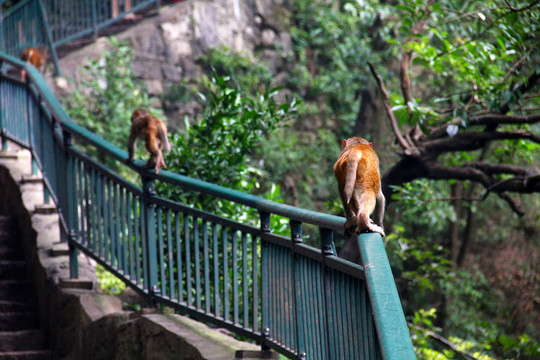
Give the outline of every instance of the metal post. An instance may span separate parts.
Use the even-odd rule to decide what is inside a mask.
[[[93,33],[93,40],[96,40],[98,36],[97,16],[96,3],[96,1],[90,1],[91,5],[91,14],[92,26],[94,30]]]
[[[301,299],[300,295],[303,289],[300,281],[302,269],[301,264],[297,261],[298,255],[296,252],[296,247],[303,242],[302,235],[302,223],[297,221],[290,220],[291,238],[293,244],[292,251],[292,263],[293,269],[292,273],[293,277],[294,290],[293,294],[294,298],[296,337],[297,341],[296,348],[299,355],[305,358],[306,354],[306,349],[304,335],[304,310],[301,304]]]
[[[54,74],[56,76],[60,76],[61,74],[59,67],[58,57],[56,51],[53,40],[52,35],[45,8],[43,4],[42,0],[38,0],[40,10],[42,17],[42,22],[47,41],[55,69]]]
[[[154,183],[152,179],[142,176],[142,180],[144,196],[143,205],[143,216],[142,220],[145,224],[144,228],[143,241],[147,251],[147,262],[146,267],[148,276],[146,286],[148,293],[152,300],[155,295],[160,295],[160,290],[158,286],[158,280],[157,273],[158,269],[157,262],[157,248],[156,244],[157,240],[156,231],[156,223],[155,206],[152,202],[152,198],[155,196]]]
[[[73,147],[72,143],[71,134],[65,131],[63,132],[64,144],[64,162],[66,166],[64,170],[65,176],[65,197],[62,202],[68,206],[66,206],[67,214],[66,219],[68,223],[68,241],[70,265],[70,276],[73,280],[79,277],[78,256],[78,250],[74,243],[77,239],[78,234],[77,209],[76,176],[74,162],[74,158],[69,156],[69,150]]]
[[[322,263],[323,269],[323,280],[325,297],[324,298],[324,309],[326,321],[326,327],[328,358],[330,360],[336,359],[336,354],[334,353],[335,345],[335,341],[332,335],[334,324],[331,308],[332,304],[332,290],[330,284],[328,269],[325,264],[324,258]],[[323,252],[324,257],[336,255],[333,239],[333,232],[332,230],[320,227],[319,230],[321,238],[322,254]]]
[[[269,319],[269,313],[268,296],[264,293],[269,289],[268,266],[268,258],[267,243],[261,238],[261,313],[261,350],[264,351],[270,350],[265,340],[270,336]],[[261,233],[267,233],[271,231],[271,214],[264,212],[260,212],[260,223]]]
[[[6,100],[4,100],[3,87],[0,82],[0,135],[1,147],[2,151],[7,151],[8,149],[8,142],[5,136],[6,127],[5,122],[5,104],[1,103]],[[3,66],[4,66],[4,62],[0,62],[0,77],[2,76]],[[0,19],[2,19],[2,15],[0,11]],[[3,34],[0,34],[2,37],[3,40]],[[1,29],[1,23],[0,25],[0,31]]]

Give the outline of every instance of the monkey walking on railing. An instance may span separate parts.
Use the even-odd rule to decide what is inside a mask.
[[[39,46],[26,48],[21,55],[21,60],[35,67],[38,71],[42,72],[46,66],[47,54],[47,49],[42,45],[37,45]],[[21,79],[26,82],[26,70],[22,69],[21,72]]]
[[[135,158],[136,143],[138,139],[144,140],[146,148],[150,153],[150,157],[145,168],[154,168],[157,175],[161,167],[167,168],[163,158],[162,149],[169,155],[171,148],[168,139],[166,125],[158,118],[150,114],[147,110],[141,109],[136,109],[131,116],[131,128],[128,143],[128,150],[129,156],[126,162],[132,162]]]
[[[354,137],[343,141],[341,154],[334,166],[334,171],[338,184],[340,194],[346,213],[346,221],[344,227],[344,235],[346,238],[350,237],[349,228],[356,224],[355,233],[368,232],[376,232],[384,236],[383,223],[385,200],[381,187],[379,168],[379,159],[373,148],[371,143],[360,137]],[[370,216],[378,205],[378,211],[376,215],[376,224],[371,220]]]

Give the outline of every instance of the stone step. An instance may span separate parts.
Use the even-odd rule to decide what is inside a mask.
[[[46,350],[41,350],[39,351],[22,351],[4,352],[0,352],[0,360],[51,360],[52,358],[51,352]]]
[[[33,290],[31,282],[28,280],[0,280],[0,301],[4,300],[15,301],[23,301],[32,297]]]
[[[38,323],[36,315],[34,312],[16,312],[12,313],[0,313],[0,332],[5,331],[10,331],[33,330],[38,329]]]
[[[19,312],[27,312],[32,310],[36,308],[36,304],[34,300],[35,299],[26,299],[23,301],[0,301],[0,313]]]
[[[11,261],[13,260],[0,260],[0,280],[13,279],[11,280],[18,279],[27,279],[28,275],[25,261],[17,260]]]
[[[0,352],[19,351],[39,350],[43,350],[45,346],[45,342],[43,334],[40,330],[23,330],[21,331],[8,331],[0,332]]]

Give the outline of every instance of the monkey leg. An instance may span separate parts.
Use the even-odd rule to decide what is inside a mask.
[[[373,223],[373,222],[366,213],[360,213],[358,217],[358,225],[356,229],[356,233],[358,234],[364,231],[370,232],[374,232],[378,233],[382,236],[384,237],[385,235],[383,228]]]

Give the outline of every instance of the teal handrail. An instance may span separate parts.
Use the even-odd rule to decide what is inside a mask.
[[[63,238],[70,244],[72,277],[77,275],[77,249],[86,253],[144,295],[204,321],[212,322],[259,342],[265,348],[271,348],[293,359],[416,359],[382,240],[378,234],[362,234],[359,238],[363,267],[337,258],[332,250],[333,232],[342,232],[343,218],[277,203],[248,194],[163,170],[157,175],[143,168],[145,162],[138,160],[128,166],[141,175],[143,187],[135,186],[71,145],[70,138],[75,137],[121,163],[128,153],[73,122],[36,69],[11,56],[0,53],[0,122],[2,142],[7,139],[30,149],[34,159],[44,174],[46,186],[61,210]],[[261,227],[255,227],[155,196],[151,188],[155,179],[257,209],[261,215]],[[302,243],[302,226],[305,222],[319,227],[321,248],[317,249]],[[290,219],[290,239],[273,233],[268,223],[272,214]],[[22,68],[28,72],[26,84],[9,75],[10,70]]]

